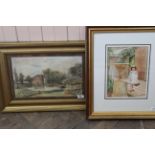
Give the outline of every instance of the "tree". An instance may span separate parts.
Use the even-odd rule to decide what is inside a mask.
[[[50,71],[50,75],[49,80],[48,82],[51,83],[55,83],[59,84],[63,82],[62,81],[66,78],[66,75],[65,74],[58,71]]]
[[[19,80],[22,85],[24,82],[24,76],[21,72],[19,75]]]
[[[44,69],[43,73],[46,80],[47,84],[61,84],[62,82],[66,77],[66,75],[64,73],[57,71],[50,70],[49,68],[45,70]]]
[[[31,76],[28,75],[28,76],[24,79],[30,83],[32,82],[32,80]]]
[[[82,64],[76,64],[76,65],[72,67],[69,69],[69,73],[73,76],[82,77]]]
[[[108,47],[108,55],[111,56],[113,55],[113,48],[112,47]]]
[[[132,48],[127,48],[121,51],[123,52],[120,53],[121,61],[122,61],[128,58],[129,60],[129,66],[135,65],[135,52],[136,48],[134,47],[130,47]]]
[[[16,84],[18,81],[18,75],[16,71],[16,69],[14,69],[14,75]]]
[[[47,69],[43,71],[44,77],[46,82],[48,83],[48,82],[50,78],[50,69],[48,67]]]

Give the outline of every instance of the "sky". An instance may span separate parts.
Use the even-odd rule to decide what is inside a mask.
[[[12,69],[14,73],[15,68],[17,73],[17,74],[22,73],[26,76],[29,75],[34,76],[38,74],[42,74],[42,71],[48,68],[55,71],[60,71],[66,73],[68,72],[68,69],[78,63],[82,63],[82,56],[38,56],[36,57],[12,57],[11,59]]]

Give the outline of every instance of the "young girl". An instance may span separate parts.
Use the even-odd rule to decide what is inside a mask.
[[[128,80],[129,85],[127,86],[129,86],[129,90],[130,92],[134,91],[134,85],[138,85],[139,84],[138,79],[138,74],[136,66],[132,67],[130,69]]]

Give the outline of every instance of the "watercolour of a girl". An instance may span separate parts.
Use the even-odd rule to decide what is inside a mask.
[[[138,72],[136,66],[132,66],[130,69],[129,75],[128,78],[128,90],[131,92],[135,91],[134,89],[134,85],[135,86],[139,85],[138,76]]]

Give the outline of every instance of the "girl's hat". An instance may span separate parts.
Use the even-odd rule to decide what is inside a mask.
[[[130,67],[131,69],[134,68],[136,69],[137,67],[135,65]]]

